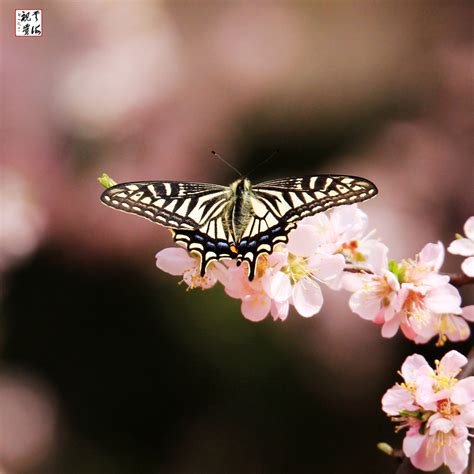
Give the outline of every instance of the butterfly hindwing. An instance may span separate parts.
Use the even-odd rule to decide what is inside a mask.
[[[137,182],[123,183],[110,187],[102,194],[101,199],[105,204],[122,211],[135,214],[162,225],[174,229],[181,229],[185,230],[198,229],[208,221],[220,213],[228,198],[228,188],[223,186],[199,183],[150,181],[146,182]]]
[[[238,252],[226,227],[222,215],[207,222],[201,229],[189,231],[190,230],[181,230],[173,231],[173,237],[176,242],[184,246],[189,252],[200,255],[200,275],[204,276],[207,266],[213,261],[218,261],[224,259],[232,259],[236,258]]]
[[[298,221],[305,217],[310,216],[337,206],[365,201],[377,194],[377,189],[374,184],[365,179],[351,176],[321,175],[309,177],[279,179],[259,184],[254,187],[253,208],[255,214],[250,221],[238,245],[237,261],[247,261],[249,266],[249,280],[253,279],[257,260],[260,254],[271,254],[277,244],[288,242],[288,234],[295,228]]]

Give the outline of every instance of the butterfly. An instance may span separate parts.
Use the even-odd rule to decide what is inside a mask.
[[[337,175],[318,175],[316,176],[276,179],[253,186],[249,179],[243,177],[226,186],[201,183],[164,181],[148,181],[120,183],[105,190],[101,196],[102,202],[110,207],[140,216],[170,229],[175,241],[186,248],[190,253],[200,255],[200,275],[205,276],[206,269],[211,262],[226,259],[236,259],[238,266],[245,260],[248,264],[248,277],[250,281],[254,279],[258,257],[262,254],[271,254],[277,245],[288,242],[288,236],[300,220],[335,207],[365,201],[375,196],[378,192],[376,186],[369,180],[355,176]]]

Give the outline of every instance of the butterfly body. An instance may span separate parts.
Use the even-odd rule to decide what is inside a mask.
[[[322,212],[336,206],[364,201],[373,197],[378,193],[374,184],[363,178],[341,175],[320,175],[307,177],[272,180],[255,186],[246,178],[237,179],[227,187],[212,184],[177,182],[149,181],[118,184],[107,189],[101,196],[103,203],[114,208],[141,216],[170,229],[176,242],[184,246],[187,250],[201,257],[201,275],[205,274],[207,266],[213,261],[225,259],[236,259],[239,266],[242,261],[247,261],[249,281],[254,278],[258,255],[271,254],[275,246],[288,241],[288,235],[302,218]]]

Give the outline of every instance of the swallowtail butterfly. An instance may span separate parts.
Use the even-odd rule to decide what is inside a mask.
[[[260,254],[271,254],[276,244],[288,242],[288,235],[302,218],[316,214],[337,206],[362,202],[377,195],[377,187],[368,180],[360,177],[339,175],[318,175],[308,177],[286,178],[269,181],[253,186],[247,178],[238,179],[227,187],[213,184],[156,181],[131,182],[114,185],[103,192],[101,199],[104,204],[119,210],[138,215],[170,229],[176,242],[182,245],[190,252],[201,256],[200,271],[203,277],[210,262],[223,259],[236,259],[239,266],[243,260],[248,262],[248,280],[254,279],[257,260]]]

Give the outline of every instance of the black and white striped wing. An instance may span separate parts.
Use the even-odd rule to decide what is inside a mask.
[[[366,179],[353,176],[335,175],[320,175],[318,176],[280,179],[265,182],[253,187],[254,195],[252,199],[252,204],[254,215],[250,221],[238,245],[237,261],[247,261],[249,265],[249,279],[253,279],[257,259],[260,254],[264,253],[271,254],[276,244],[288,242],[288,235],[296,226],[298,221],[305,217],[317,214],[337,206],[358,203],[374,197],[377,193],[377,188],[373,183]]]
[[[166,227],[174,229],[190,230],[199,229],[216,216],[220,214],[228,199],[229,191],[227,187],[212,184],[177,182],[147,181],[143,182],[134,182],[117,184],[105,190],[101,196],[101,200],[106,205],[122,211],[134,214]]]
[[[137,215],[164,226],[171,230],[175,241],[183,246],[189,251],[199,254],[201,261],[201,275],[205,274],[206,268],[211,261],[227,258],[235,258],[237,253],[224,223],[223,211],[229,200],[229,187],[210,184],[179,182],[131,182],[118,184],[109,188],[102,194],[101,199],[103,203],[116,209]]]

